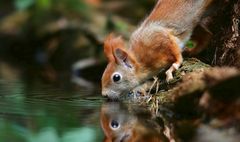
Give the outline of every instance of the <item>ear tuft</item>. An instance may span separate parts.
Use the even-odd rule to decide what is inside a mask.
[[[113,51],[114,53],[114,49],[119,48],[124,48],[124,42],[120,36],[119,37],[115,37],[113,36],[115,35],[111,34],[105,39],[104,44],[104,52],[109,61],[115,61],[114,55]]]

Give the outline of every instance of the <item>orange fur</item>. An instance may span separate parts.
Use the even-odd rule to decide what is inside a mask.
[[[115,38],[113,34],[111,34],[105,39],[104,44],[104,52],[109,61],[109,62],[114,61],[115,61],[115,58],[113,54],[114,50],[114,49],[119,48],[124,48],[124,43],[121,37],[119,37]]]
[[[116,67],[115,63],[111,62],[113,63],[109,63],[106,68],[104,74],[105,74],[103,78],[102,76],[102,87],[108,86],[112,83],[111,79],[109,79],[116,68]]]
[[[132,48],[130,52],[133,52],[133,54],[137,55],[137,58],[141,66],[142,66],[148,70],[158,70],[160,65],[161,66],[164,67],[164,65],[168,65],[167,66],[177,60],[176,59],[175,56],[175,52],[179,52],[181,51],[176,51],[174,50],[179,50],[170,38],[161,34],[162,33],[157,33],[153,38],[152,42],[148,45],[144,44],[140,39],[139,42],[135,42],[132,46]]]
[[[101,109],[100,118],[101,126],[105,136],[103,142],[110,142],[121,141],[121,140],[125,142],[162,142],[167,140],[162,131],[161,131],[159,126],[155,126],[155,123],[156,124],[153,119],[151,122],[147,116],[144,120],[144,118],[139,118],[142,116],[138,116],[131,113],[126,110],[122,105],[116,104],[104,104]],[[110,127],[111,121],[115,120],[120,123],[119,124],[119,128],[115,130]],[[147,123],[146,125],[146,121],[148,121]]]
[[[115,38],[111,35],[104,41],[104,51],[109,61],[109,63],[102,77],[102,94],[111,98],[119,97],[120,94],[129,91],[139,85],[140,85],[150,78],[158,74],[162,70],[166,70],[166,80],[168,81],[173,78],[172,73],[179,68],[182,62],[182,56],[181,51],[188,39],[189,39],[194,28],[200,19],[203,12],[212,0],[159,0],[152,12],[141,25],[132,35],[128,44],[129,48],[127,49],[121,37]],[[121,80],[117,82],[114,82],[111,77],[116,72],[122,76]]]
[[[203,12],[209,5],[213,0],[158,0],[158,2],[154,9],[149,16],[145,21],[145,23],[148,23],[154,21],[161,21],[162,23],[163,24],[169,28],[177,28],[174,30],[176,30],[181,33],[184,27],[192,30],[192,29],[197,23],[201,17],[201,16]]]

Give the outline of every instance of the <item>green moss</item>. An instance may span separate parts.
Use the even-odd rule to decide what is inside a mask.
[[[160,84],[160,88],[161,86],[165,87],[160,89],[160,90],[164,90],[166,91],[161,91],[153,95],[153,96],[150,102],[149,100],[147,103],[152,109],[155,109],[151,107],[157,106],[156,103],[163,104],[170,103],[171,101],[171,96],[172,90],[176,87],[179,82],[181,82],[183,76],[189,73],[197,71],[200,71],[211,67],[210,65],[206,64],[195,58],[185,58],[183,62],[181,67],[174,73],[174,79],[171,81],[167,83],[166,81],[162,81]]]

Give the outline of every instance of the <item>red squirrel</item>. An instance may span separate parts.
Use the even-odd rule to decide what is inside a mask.
[[[102,95],[111,99],[115,99],[119,98],[121,94],[126,93],[138,86],[142,84],[149,79],[158,74],[161,70],[166,70],[166,80],[170,81],[173,77],[172,73],[179,68],[183,60],[182,55],[182,51],[187,41],[189,40],[194,28],[198,23],[207,7],[213,0],[158,0],[157,4],[150,14],[136,30],[132,34],[128,44],[125,44],[121,37],[115,37],[111,34],[104,40],[104,52],[108,60],[108,64],[102,76]]]
[[[109,103],[106,103],[102,105],[100,114],[100,118],[101,126],[105,136],[103,142],[164,142],[168,141],[169,138],[164,135],[164,128],[162,128],[157,122],[156,124],[156,120],[152,119],[152,115],[148,111],[144,111],[144,109],[140,110],[136,108],[135,110],[134,106],[132,106],[133,108],[128,109],[128,107],[122,104],[116,103],[117,102],[113,102]],[[132,111],[133,111],[137,111],[133,113]],[[170,141],[173,142],[175,141]]]

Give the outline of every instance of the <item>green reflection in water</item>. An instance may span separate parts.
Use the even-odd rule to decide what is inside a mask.
[[[61,90],[61,89],[42,84],[37,87],[30,87],[23,83],[18,81],[12,82],[8,82],[0,81],[0,142],[88,142],[101,141],[103,137],[99,122],[99,111],[102,101],[100,97],[82,97],[89,95],[84,91],[78,92]]]

